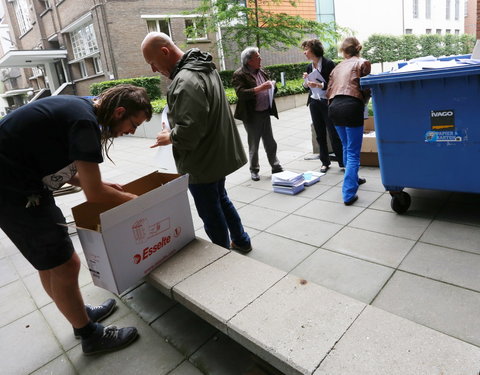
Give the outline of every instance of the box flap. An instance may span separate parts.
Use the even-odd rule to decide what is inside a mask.
[[[127,191],[134,193],[135,190],[142,195],[137,198],[112,208],[110,210],[100,213],[100,220],[102,227],[102,231],[111,228],[124,221],[128,218],[139,214],[162,201],[168,200],[177,195],[187,190],[188,186],[188,175],[166,174],[155,172],[131,183],[124,186]]]

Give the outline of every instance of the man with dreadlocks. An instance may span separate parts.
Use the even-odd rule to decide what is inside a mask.
[[[98,323],[114,311],[116,302],[111,298],[99,306],[84,305],[78,282],[80,260],[69,237],[67,228],[57,223],[65,223],[65,218],[55,203],[52,192],[66,183],[82,187],[87,200],[91,202],[110,202],[123,203],[136,197],[124,191],[120,185],[102,182],[98,163],[103,162],[102,149],[106,154],[113,138],[127,134],[134,134],[136,127],[152,117],[152,108],[145,89],[130,85],[120,85],[107,90],[94,100],[73,96],[55,96],[38,100],[16,109],[0,120],[0,227],[25,257],[38,271],[42,285],[57,307],[73,327],[74,334],[81,339],[83,352],[87,355],[120,349],[130,344],[138,335],[135,327],[118,328],[113,326],[105,327]]]

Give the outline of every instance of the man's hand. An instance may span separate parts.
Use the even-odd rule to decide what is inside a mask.
[[[257,91],[258,92],[268,90],[273,86],[271,81],[267,81],[256,87]]]
[[[112,183],[103,181],[103,184],[111,187],[115,189],[116,190],[120,191],[124,191],[123,187],[122,186],[122,185],[116,183]]]
[[[170,132],[170,130],[166,128],[165,123],[162,123],[162,131],[158,134],[156,138],[156,142],[154,145],[150,146],[150,148],[154,148],[160,146],[164,146],[172,143],[170,137],[171,130]]]

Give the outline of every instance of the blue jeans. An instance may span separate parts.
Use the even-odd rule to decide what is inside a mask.
[[[343,145],[343,159],[345,166],[345,174],[342,189],[342,193],[344,202],[347,202],[353,199],[358,190],[358,172],[360,164],[360,153],[363,136],[363,126],[356,127],[340,126],[335,126]]]
[[[189,184],[189,189],[194,199],[198,213],[204,224],[205,231],[212,242],[218,245],[228,249],[230,248],[230,238],[237,246],[243,246],[250,243],[250,237],[244,230],[241,220],[236,209],[230,200],[225,189],[225,178],[213,183],[199,184]]]

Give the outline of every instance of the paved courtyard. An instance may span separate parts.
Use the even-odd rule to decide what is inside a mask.
[[[407,214],[399,215],[391,211],[389,194],[385,193],[378,168],[362,167],[359,173],[368,180],[360,189],[358,201],[352,206],[344,206],[341,197],[342,173],[335,162],[321,181],[295,196],[272,193],[269,166],[262,148],[260,182],[251,181],[247,165],[227,178],[227,188],[252,239],[253,249],[249,256],[282,270],[471,344],[480,347],[480,226],[480,195],[447,192],[406,189],[412,196],[412,204]],[[92,358],[83,356],[78,341],[73,337],[71,329],[41,287],[37,274],[5,236],[0,232],[0,340],[1,374],[154,374],[191,375],[203,374],[234,375],[273,373],[266,365],[249,352],[178,304],[174,303],[148,284],[140,283],[118,298],[119,310],[107,320],[107,324],[131,324],[138,327],[141,337],[135,344],[119,352]],[[320,169],[319,160],[305,160],[312,152],[309,111],[305,106],[280,113],[280,120],[273,120],[274,134],[279,146],[278,156],[285,169],[300,172]],[[156,149],[149,149],[152,139],[123,137],[116,140],[109,154],[115,163],[107,162],[102,165],[104,180],[125,183],[161,168],[155,160]],[[86,302],[96,304],[112,294],[93,285],[88,270],[83,264],[80,280]],[[70,208],[84,200],[82,192],[57,198],[58,202],[67,217],[72,221]],[[206,238],[201,222],[190,199],[197,237]],[[82,252],[78,237],[73,232],[72,239],[78,252]],[[246,147],[246,136],[243,126],[238,126]]]

